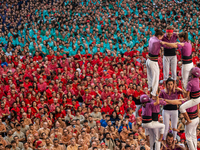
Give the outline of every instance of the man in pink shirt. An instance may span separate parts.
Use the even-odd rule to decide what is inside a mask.
[[[119,94],[117,89],[114,89],[114,94],[111,96],[112,100],[117,101],[119,101],[119,99],[121,96],[121,94]]]
[[[55,103],[51,104],[50,109],[51,112],[55,112],[57,106],[60,106],[59,102],[58,104],[58,99],[56,98],[54,98],[54,102]]]
[[[111,95],[109,93],[106,85],[104,85],[103,89],[104,87],[104,90],[101,94],[101,99],[104,100],[109,96]]]
[[[39,78],[39,83],[37,85],[40,92],[44,92],[46,90],[47,86],[46,82],[43,81],[43,78]]]

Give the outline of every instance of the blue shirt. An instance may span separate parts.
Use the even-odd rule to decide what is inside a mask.
[[[107,125],[107,124],[106,120],[101,119],[100,122],[102,127],[103,125],[104,129]]]
[[[127,129],[129,128],[132,129],[132,123],[130,122],[129,122],[127,127],[126,125]],[[119,134],[122,130],[123,128],[123,125],[121,125],[118,130]]]

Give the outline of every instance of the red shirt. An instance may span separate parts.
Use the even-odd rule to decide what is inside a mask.
[[[38,88],[39,91],[42,92],[46,90],[47,84],[48,83],[43,82],[42,84],[40,83],[37,84]]]
[[[3,115],[1,114],[10,114],[9,109],[7,108],[3,108],[5,109],[0,108],[0,114],[1,118]]]
[[[84,94],[82,98],[83,99],[83,103],[84,101],[87,105],[90,101],[91,103],[92,97],[92,96],[88,94],[86,97],[86,94]],[[86,101],[87,101],[87,102],[86,103]]]
[[[130,87],[127,91],[127,95],[134,95],[135,91],[134,89],[130,89]]]
[[[118,99],[122,96],[118,93],[116,94],[118,95],[114,94],[110,97],[114,100],[115,98],[118,102],[120,100]]]
[[[99,64],[100,60],[99,62],[99,59],[95,60],[94,58],[91,63],[93,67],[95,64]]]
[[[34,56],[33,59],[33,61],[37,61],[42,60],[42,57],[40,56],[36,57],[38,56]]]
[[[143,93],[143,91],[141,89],[138,93],[137,89],[134,93],[134,96],[135,98],[142,95]]]
[[[146,59],[148,54],[148,52],[142,52],[142,56]]]
[[[106,112],[104,113],[109,114],[110,108],[107,104],[106,108],[104,105],[101,109],[101,112]]]
[[[196,65],[196,64],[199,60],[200,59],[196,56],[192,58],[193,63]]]
[[[133,57],[133,51],[128,52],[127,50],[124,54],[125,56],[129,56]]]
[[[20,112],[20,110],[17,106],[17,108],[12,108],[11,111],[15,110],[13,111],[17,112]]]
[[[50,90],[51,89],[47,89],[46,92],[48,100],[50,98],[52,98],[52,92],[55,91],[54,89]]]
[[[47,55],[48,61],[51,61],[53,59],[54,55]]]
[[[140,52],[136,50],[133,50],[132,53],[133,57],[134,56],[138,55],[136,54]]]
[[[131,108],[135,111],[136,107],[135,104],[131,104],[130,107]],[[124,110],[125,108],[126,112],[129,107],[128,105],[125,105]],[[133,102],[135,103],[134,100]]]

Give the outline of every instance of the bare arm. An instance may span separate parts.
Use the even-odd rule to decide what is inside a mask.
[[[188,101],[190,98],[190,92],[188,90],[186,94],[185,94]]]
[[[156,99],[156,103],[155,101],[154,106],[159,105],[159,97],[157,95]]]
[[[178,43],[170,43],[162,41],[160,43],[163,45],[165,45],[172,48],[177,48],[178,47]]]
[[[168,99],[164,100],[168,103],[166,104],[178,105],[182,104],[182,100],[166,100]]]

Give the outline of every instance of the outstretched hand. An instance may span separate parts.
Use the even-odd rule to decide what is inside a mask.
[[[167,44],[165,43],[167,42],[161,41],[159,42],[163,45]]]
[[[180,46],[184,46],[184,43],[177,42],[177,44],[182,45]]]

